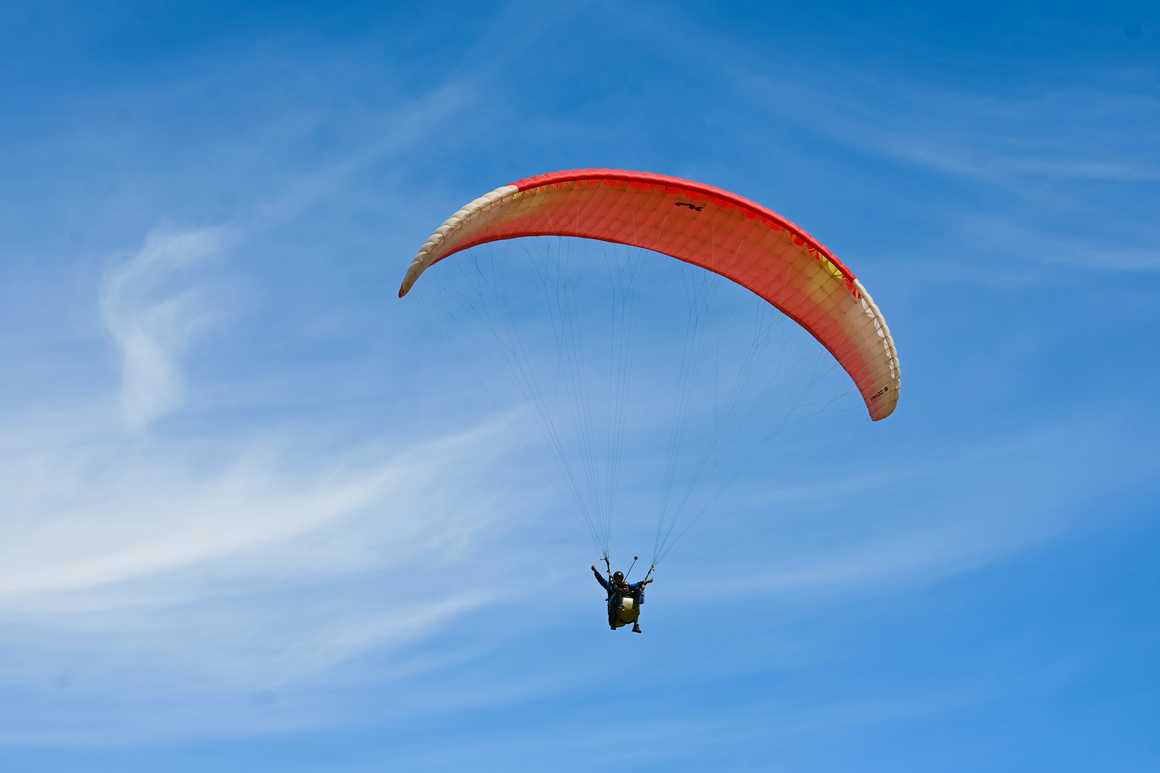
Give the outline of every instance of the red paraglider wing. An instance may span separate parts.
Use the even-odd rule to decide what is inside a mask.
[[[455,253],[483,243],[527,236],[572,236],[614,242],[652,250],[713,271],[754,292],[800,324],[833,354],[860,390],[872,419],[879,420],[893,413],[899,397],[900,375],[897,353],[886,322],[871,297],[852,272],[808,233],[774,212],[733,193],[691,181],[659,174],[603,169],[563,171],[531,177],[497,189],[460,209],[427,240],[411,263],[398,294],[403,297],[426,268]]]

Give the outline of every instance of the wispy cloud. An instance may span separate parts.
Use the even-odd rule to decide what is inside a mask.
[[[408,516],[417,503],[405,495],[420,496],[447,467],[458,464],[484,437],[499,433],[498,426],[415,445],[396,455],[367,461],[340,457],[307,471],[267,439],[236,450],[228,439],[219,447],[182,452],[149,442],[142,447],[128,439],[85,452],[44,449],[39,454],[24,448],[23,459],[10,461],[7,474],[12,518],[5,524],[14,532],[4,545],[7,556],[0,578],[0,598],[101,587],[250,551],[259,551],[392,500],[395,504],[378,526],[393,533],[400,545],[423,537]]]
[[[121,365],[121,403],[127,423],[138,430],[181,408],[187,390],[182,363],[191,348],[231,315],[227,296],[207,282],[205,270],[215,258],[245,249],[269,231],[285,225],[344,189],[362,171],[406,152],[474,105],[474,91],[467,82],[456,82],[398,104],[395,110],[365,121],[366,141],[318,167],[299,172],[281,190],[257,197],[248,209],[237,213],[230,223],[191,229],[157,229],[149,233],[141,249],[108,272],[101,291],[101,307],[105,325],[115,344]]]
[[[1049,182],[1152,183],[1160,180],[1160,150],[1154,133],[1144,130],[1160,121],[1160,106],[1151,94],[1154,75],[1150,70],[1086,69],[1077,64],[1070,73],[1029,71],[1010,81],[1007,89],[955,87],[933,80],[934,73],[891,69],[887,64],[855,68],[841,60],[822,55],[807,42],[787,36],[759,48],[739,47],[735,38],[709,26],[697,24],[691,16],[674,15],[666,19],[666,35],[658,39],[659,49],[672,37],[698,40],[701,62],[717,69],[731,86],[732,105],[764,114],[860,150],[933,172],[976,181],[1006,185],[1038,179]],[[645,31],[656,22],[649,12],[627,11],[621,21]]]
[[[1032,226],[1033,218],[994,213],[962,216],[953,219],[962,241],[969,241],[978,247],[996,255],[1048,266],[1077,266],[1124,272],[1154,271],[1160,268],[1160,248],[1139,240],[1134,244],[1132,231],[1105,232],[1102,239],[1098,230],[1072,225],[1068,227]]]
[[[120,399],[125,418],[132,427],[141,428],[180,406],[186,389],[179,360],[198,339],[207,333],[212,323],[221,321],[224,310],[204,285],[187,281],[196,267],[218,254],[228,245],[229,231],[221,228],[207,228],[172,233],[156,232],[150,234],[140,250],[106,277],[101,294],[101,307],[106,327],[115,344],[121,364]]]
[[[26,705],[21,721],[2,710],[6,741],[138,738],[143,727],[149,737],[236,733],[238,719],[210,715],[169,725],[170,718],[145,719],[154,701],[180,699],[185,707],[272,690],[285,697],[291,707],[270,723],[244,710],[246,733],[331,721],[304,696],[342,679],[346,665],[369,654],[395,662],[362,679],[405,680],[456,663],[461,655],[455,646],[423,651],[418,646],[501,599],[498,583],[471,567],[477,551],[520,513],[512,502],[472,496],[522,435],[518,416],[507,416],[463,431],[392,449],[379,440],[318,462],[305,430],[293,434],[293,449],[260,434],[241,448],[231,436],[183,448],[124,434],[112,441],[107,426],[98,443],[83,430],[62,448],[55,434],[39,448],[27,437],[16,455],[5,454],[2,509],[5,513],[0,578],[0,637],[8,654],[0,671],[6,694],[37,694],[62,679],[68,686],[41,714]],[[441,572],[425,577],[422,594],[400,593],[421,564],[435,562]],[[92,714],[116,694],[119,719],[106,722]],[[449,476],[457,481],[455,493],[444,487]],[[467,591],[462,576],[474,577]]]
[[[776,519],[783,544],[762,569],[722,574],[712,585],[673,586],[672,591],[698,599],[725,591],[774,593],[797,599],[840,598],[927,583],[990,566],[1072,532],[1090,527],[1086,506],[1129,481],[1153,481],[1155,469],[1131,455],[1132,435],[1118,422],[1074,421],[1028,430],[940,455],[937,459],[882,468],[877,473],[784,488],[775,484],[768,508],[774,513],[807,513]],[[815,528],[808,522],[809,498],[828,503],[845,502],[839,514],[827,503],[825,526]],[[1071,451],[1081,437],[1087,452],[1081,460]],[[890,498],[905,491],[906,504],[891,505]],[[861,517],[867,511],[875,513],[872,521]]]
[[[892,73],[853,73],[821,69],[814,78],[779,80],[733,65],[741,86],[767,97],[764,104],[779,116],[855,148],[935,172],[999,185],[1036,180],[1061,182],[1150,183],[1160,181],[1160,150],[1153,135],[1138,129],[1160,121],[1156,100],[1111,86],[1106,92],[1058,85],[1032,96],[1015,89],[1008,94],[979,94],[933,87]]]

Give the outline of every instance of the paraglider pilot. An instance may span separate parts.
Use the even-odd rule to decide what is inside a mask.
[[[643,633],[638,621],[640,608],[644,601],[644,588],[653,581],[647,578],[636,583],[628,584],[622,571],[614,571],[608,581],[593,564],[591,569],[597,581],[607,593],[608,613],[610,629],[614,630],[630,622],[633,624],[632,632]]]

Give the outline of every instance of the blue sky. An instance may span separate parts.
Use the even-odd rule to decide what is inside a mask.
[[[1160,767],[1158,594],[1156,298],[1160,289],[1160,14],[1147,4],[1014,4],[880,8],[757,4],[446,4],[420,11],[369,4],[109,5],[41,4],[0,8],[0,201],[0,726],[2,771],[738,770],[1137,771]],[[883,308],[899,346],[905,389],[896,415],[875,425],[832,371],[816,391],[825,409],[771,439],[759,390],[739,431],[702,487],[711,505],[663,566],[644,612],[645,636],[608,632],[588,564],[597,558],[529,403],[480,317],[456,308],[452,264],[435,268],[402,303],[394,291],[415,249],[452,210],[494,187],[531,174],[582,166],[626,167],[686,176],[742,193],[804,225],[854,268]],[[629,394],[629,482],[615,551],[645,551],[658,478],[648,450],[664,445],[663,407]],[[810,385],[817,347],[782,327],[784,356],[758,366],[760,384]],[[726,342],[746,333],[746,299],[718,287],[712,333]],[[680,316],[661,290],[635,308],[642,330],[665,331]],[[663,383],[676,341],[641,347],[639,385]],[[532,360],[551,370],[543,320],[530,305],[519,326]]]

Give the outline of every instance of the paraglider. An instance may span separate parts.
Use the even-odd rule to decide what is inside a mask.
[[[489,243],[532,237],[567,237],[623,245],[659,253],[721,276],[755,294],[810,334],[848,375],[874,422],[887,418],[896,408],[900,395],[900,368],[895,344],[881,311],[856,275],[813,236],[773,211],[733,193],[701,183],[666,175],[610,169],[579,169],[529,177],[491,191],[459,209],[425,241],[409,265],[398,292],[400,299],[409,293],[421,275],[437,263],[463,251]],[[608,563],[608,531],[613,517],[611,472],[604,477],[588,474],[587,486],[600,490],[584,493],[585,476],[573,475],[562,453],[550,408],[535,390],[529,390],[540,402],[540,412],[576,495],[576,501]],[[647,579],[632,585],[610,571],[607,580],[593,567],[593,572],[609,596],[609,623],[612,629],[632,623],[636,632],[644,588],[651,580],[652,572],[675,538],[671,524],[663,529],[658,521],[658,538]],[[599,510],[610,524],[604,531],[595,527],[588,510]],[[587,446],[584,461],[591,466],[600,462],[601,453]],[[771,401],[789,403],[791,397],[774,395]],[[694,393],[692,401],[709,399]],[[620,447],[610,440],[608,449]],[[771,411],[782,406],[765,405]]]
[[[614,630],[631,623],[633,633],[643,633],[639,623],[640,610],[644,602],[644,588],[654,580],[647,576],[639,582],[628,584],[626,574],[618,570],[613,572],[606,580],[594,564],[590,567],[596,580],[607,593],[608,620],[610,629]],[[606,566],[610,566],[606,557]]]

